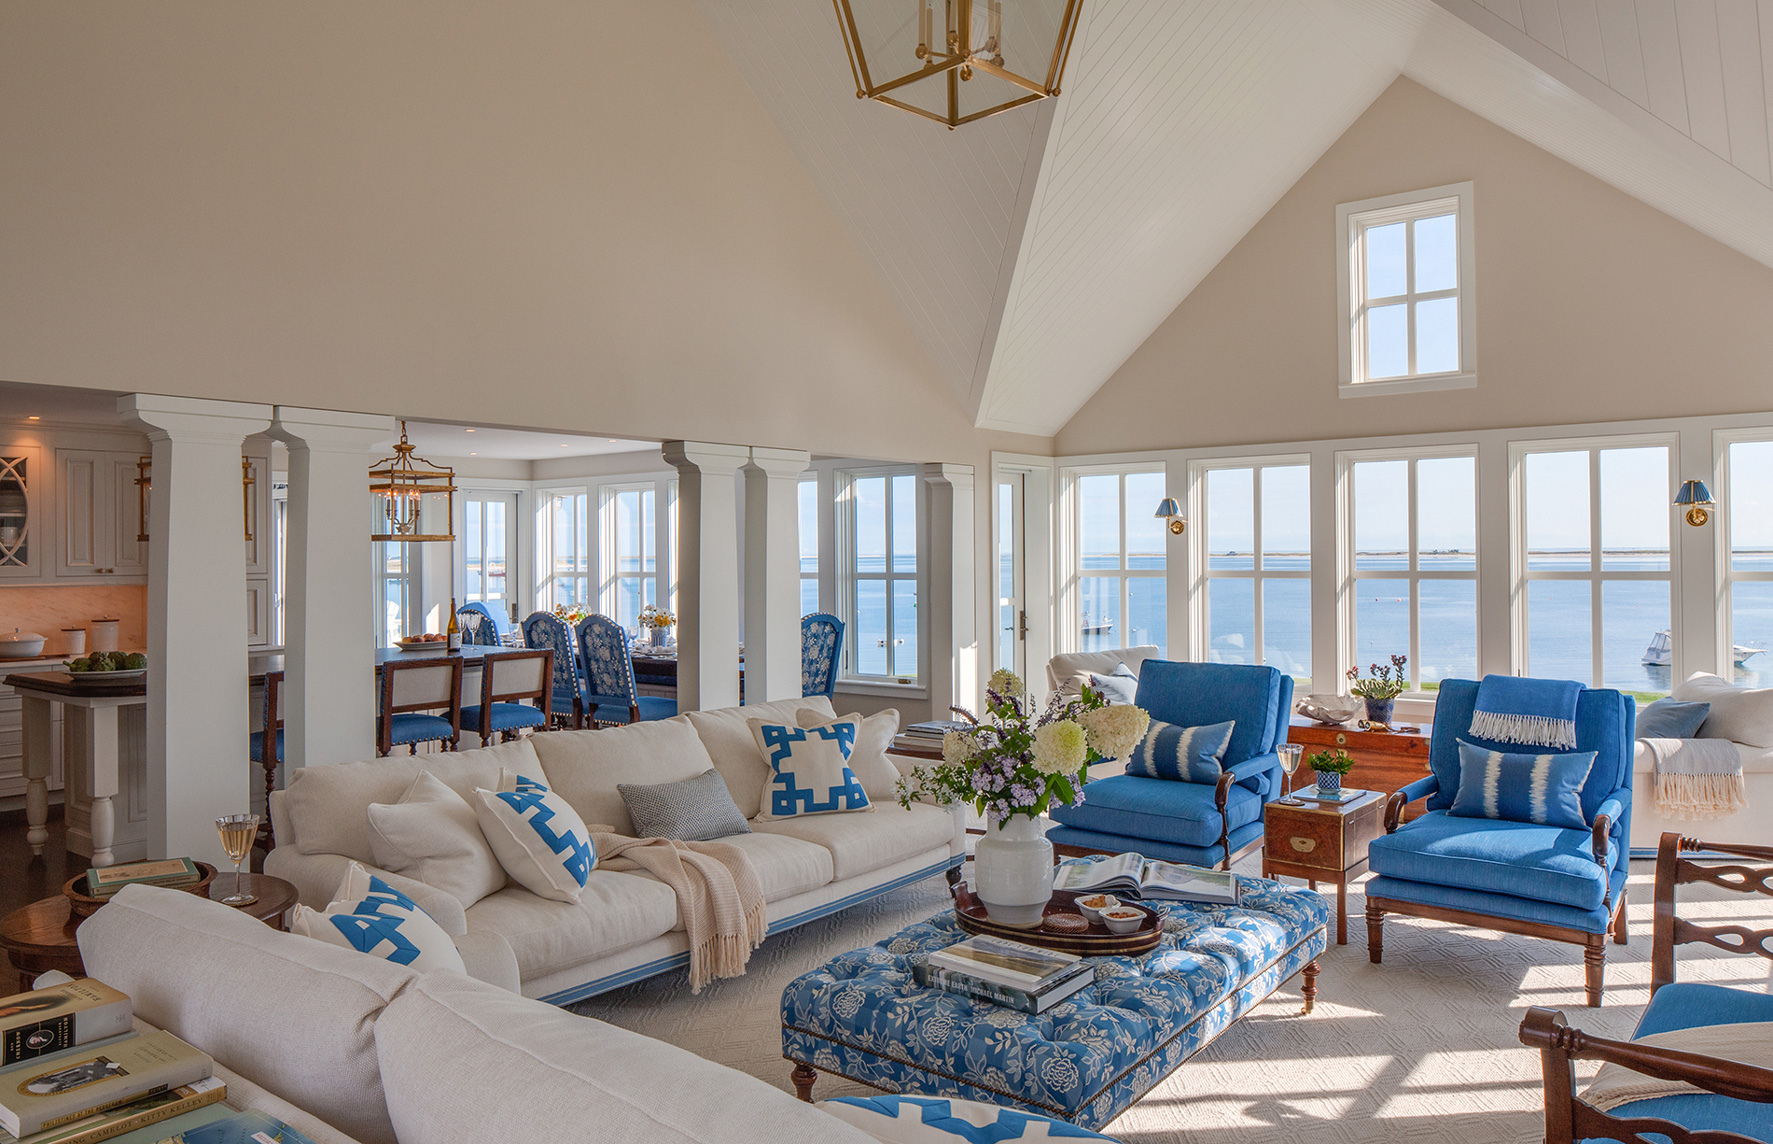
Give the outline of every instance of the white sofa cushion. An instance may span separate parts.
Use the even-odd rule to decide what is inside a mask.
[[[938,847],[948,847],[955,833],[953,813],[947,808],[914,802],[908,810],[895,804],[878,806],[874,814],[832,814],[754,823],[757,832],[784,835],[821,845],[832,854],[834,881],[858,876]]]
[[[479,826],[474,806],[428,771],[422,771],[396,804],[372,803],[367,808],[370,842],[377,867],[416,879],[455,897],[465,908],[506,885],[507,875]]]
[[[531,737],[548,786],[566,800],[589,826],[606,826],[618,834],[633,835],[635,829],[625,802],[617,788],[617,783],[654,784],[693,778],[714,766],[694,728],[682,717],[590,731],[558,731]]]
[[[783,835],[753,832],[719,839],[722,843],[735,846],[745,852],[757,874],[767,902],[773,903],[821,888],[833,881],[833,863],[830,851],[815,843]],[[680,913],[671,929],[682,932],[684,925]],[[652,878],[652,874],[637,871],[635,876]]]
[[[756,817],[761,807],[763,791],[771,770],[751,735],[747,720],[754,718],[796,725],[798,712],[804,709],[816,712],[828,720],[836,718],[828,697],[814,696],[739,707],[689,712],[683,717],[694,729],[712,762],[726,781],[740,812],[748,819]],[[666,781],[660,778],[643,781]]]
[[[537,895],[558,901],[577,901],[597,859],[587,826],[569,803],[532,775],[515,775],[512,790],[477,790],[474,794],[476,815],[481,829],[501,865],[512,878]]]
[[[1077,676],[1090,674],[1111,675],[1122,662],[1135,674],[1139,674],[1145,660],[1159,657],[1161,650],[1152,644],[1090,652],[1064,653],[1052,656],[1047,665],[1048,691],[1058,691],[1065,700],[1080,698],[1081,691],[1077,684]]]
[[[129,885],[79,927],[78,940],[86,972],[130,996],[136,1015],[223,1060],[237,1073],[366,1144],[394,1144],[394,1131],[386,1109],[372,1028],[387,1003],[419,976],[405,967],[278,931],[238,911],[178,890]]]
[[[803,708],[796,713],[798,725],[804,729],[839,721],[854,722],[858,728],[848,764],[872,802],[896,802],[898,798],[897,784],[900,776],[898,769],[886,756],[898,731],[901,713],[891,708],[866,717],[856,713],[847,714],[835,720],[827,718],[813,708]]]
[[[291,910],[289,932],[426,972],[442,969],[466,972],[464,961],[449,935],[412,900],[355,862],[351,864],[334,900],[323,913],[299,904]]]
[[[477,787],[496,787],[501,766],[533,773],[537,764],[529,738],[478,750],[383,758],[361,762],[300,768],[291,774],[282,804],[295,830],[294,843],[303,854],[341,854],[365,863],[376,863],[369,835],[367,808],[372,803],[395,803],[424,769],[467,799]],[[279,836],[279,846],[290,841]]]
[[[593,869],[578,903],[546,900],[517,885],[484,898],[466,912],[469,933],[490,932],[501,934],[510,946],[523,979],[528,980],[581,965],[668,933],[677,921],[676,896],[669,888],[651,877]]]
[[[1697,732],[1699,738],[1722,738],[1760,748],[1773,748],[1773,688],[1751,689],[1737,687],[1718,676],[1697,671],[1673,689],[1672,697],[1678,701],[1711,703],[1711,709]]]
[[[872,1137],[766,1084],[665,1043],[450,974],[434,974],[414,983],[382,1016],[374,1029],[390,1114],[401,1140],[417,1142],[475,1141],[479,1144],[521,1144],[565,1138],[594,1138],[601,1144],[730,1144],[734,1141],[768,1141],[772,1144],[871,1144]]]

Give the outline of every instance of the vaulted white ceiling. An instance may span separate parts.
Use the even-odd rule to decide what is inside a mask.
[[[1760,261],[1773,267],[1773,0],[1087,0],[1061,97],[949,131],[894,109],[857,99],[832,8],[821,0],[698,0],[698,4],[791,147],[894,297],[975,425],[1048,435],[1058,430],[1395,77],[1407,76]]]

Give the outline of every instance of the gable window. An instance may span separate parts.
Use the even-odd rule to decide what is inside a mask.
[[[1743,687],[1762,688],[1773,686],[1773,438],[1729,441],[1722,451],[1724,461],[1718,482],[1721,512],[1712,518],[1728,558],[1720,560],[1727,599],[1727,630],[1721,635],[1720,674]]]
[[[1155,644],[1162,656],[1167,646],[1166,543],[1164,521],[1152,515],[1165,493],[1164,471],[1085,473],[1074,482],[1077,650],[1090,651]]]
[[[1350,612],[1343,617],[1353,636],[1351,665],[1366,674],[1372,664],[1386,665],[1393,654],[1405,654],[1411,690],[1435,690],[1444,678],[1478,679],[1476,457],[1471,450],[1401,451],[1337,455],[1351,536],[1344,543],[1350,558],[1340,592]]]
[[[1272,665],[1294,677],[1300,686],[1308,686],[1311,669],[1311,624],[1310,471],[1307,463],[1221,465],[1209,462],[1197,464],[1197,485],[1204,480],[1204,511],[1195,535],[1206,551],[1195,567],[1202,567],[1207,640],[1203,658],[1212,662]]]
[[[1671,620],[1673,583],[1670,544],[1671,447],[1664,443],[1618,443],[1621,447],[1587,447],[1548,442],[1515,446],[1517,514],[1525,547],[1515,557],[1525,602],[1523,640],[1517,638],[1517,649],[1524,646],[1523,673],[1545,678],[1569,679],[1651,698],[1669,693],[1679,641]]]
[[[910,683],[918,674],[917,621],[917,492],[915,475],[908,471],[868,470],[836,473],[841,550],[839,594],[846,624],[846,670],[851,677]]]
[[[1337,208],[1340,377],[1341,395],[1349,396],[1472,387],[1476,381],[1472,183],[1463,183],[1341,205]]]

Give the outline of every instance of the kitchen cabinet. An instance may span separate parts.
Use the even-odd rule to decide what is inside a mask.
[[[0,798],[20,797],[24,794],[22,700],[13,688],[0,682]],[[64,769],[61,758],[61,713],[58,707],[52,716],[51,729],[54,761],[49,779],[49,790],[62,790]],[[64,666],[61,659],[27,661],[0,661],[0,677],[15,673],[31,673],[59,670]]]
[[[145,530],[141,514],[144,502],[136,486],[138,453],[57,448],[57,511],[56,576],[144,581],[146,576],[146,545],[136,538]]]
[[[41,466],[41,450],[33,446],[0,445],[0,577],[12,579],[35,579],[42,575],[47,532],[40,505],[40,489],[46,486]]]
[[[272,567],[275,552],[274,519],[272,508],[273,479],[271,445],[268,438],[252,437],[245,442],[242,466],[242,495],[245,526],[245,562],[247,599],[248,649],[261,650],[272,646]]]

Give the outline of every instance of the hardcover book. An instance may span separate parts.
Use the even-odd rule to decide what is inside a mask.
[[[979,935],[930,953],[927,960],[930,966],[954,971],[987,981],[1029,991],[1038,990],[1063,974],[1070,972],[1082,960],[1077,955],[1043,948],[991,936]]]
[[[227,1086],[219,1078],[211,1078],[180,1087],[17,1140],[15,1144],[96,1144],[161,1123],[225,1099]],[[14,1144],[14,1138],[0,1135],[0,1141]]]
[[[191,885],[201,881],[202,874],[192,859],[186,857],[170,859],[137,862],[89,869],[86,876],[88,896],[103,898],[109,897],[125,885],[139,883],[167,886]]]
[[[211,1078],[212,1059],[166,1031],[152,1029],[107,1044],[98,1052],[76,1049],[9,1072],[0,1083],[0,1127],[17,1138],[66,1125],[176,1088]]]
[[[975,976],[930,965],[926,957],[912,960],[912,976],[919,985],[1003,1006],[1034,1015],[1040,1014],[1092,984],[1095,979],[1095,967],[1081,961],[1035,990],[1022,989]]]
[[[0,999],[0,1069],[104,1038],[130,1032],[133,1010],[129,997],[91,978],[82,979]]]
[[[276,1118],[256,1110],[248,1110],[191,1129],[166,1140],[162,1144],[313,1144],[311,1138]]]
[[[1125,853],[1096,863],[1072,863],[1055,871],[1054,889],[1079,893],[1106,892],[1131,899],[1185,901],[1205,904],[1234,905],[1241,901],[1241,889],[1236,875],[1230,872],[1146,859],[1136,853]]]

